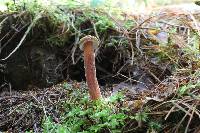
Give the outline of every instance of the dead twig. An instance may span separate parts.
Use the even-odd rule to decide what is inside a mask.
[[[38,14],[30,25],[22,38],[19,43],[13,51],[6,57],[0,60],[7,60],[11,55],[15,53],[22,44],[24,41],[26,37],[32,28],[36,23],[42,16],[42,12]]]

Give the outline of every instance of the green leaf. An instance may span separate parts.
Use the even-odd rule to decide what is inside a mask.
[[[117,94],[110,96],[109,101],[112,103],[114,103],[118,101],[118,100],[123,101],[124,97],[124,96],[122,92],[118,92]]]
[[[72,117],[75,116],[81,112],[81,109],[77,107],[78,108],[73,108],[72,111],[70,111],[67,115],[68,117]]]
[[[64,83],[63,86],[63,88],[68,90],[68,89],[72,88],[72,85],[67,83]]]
[[[181,95],[186,94],[188,91],[197,87],[200,86],[200,82],[195,83],[197,84],[192,84],[190,83],[179,88],[178,93]]]
[[[110,115],[110,114],[108,110],[102,110],[102,111],[95,113],[94,116],[96,118],[106,117]]]
[[[148,118],[148,117],[147,113],[143,112],[140,112],[136,113],[136,114],[134,118],[138,121],[141,121],[146,122]]]

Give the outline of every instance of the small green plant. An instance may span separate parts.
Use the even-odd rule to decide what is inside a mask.
[[[117,133],[117,132],[121,132],[121,128],[125,125],[125,121],[128,117],[123,109],[117,108],[116,106],[121,100],[122,102],[124,97],[121,92],[117,94],[112,96],[105,100],[103,99],[94,102],[89,100],[89,97],[86,88],[82,88],[74,90],[75,88],[68,84],[63,85],[64,89],[65,89],[69,91],[69,100],[64,101],[58,105],[63,108],[64,108],[64,110],[61,114],[60,113],[61,117],[60,123],[55,123],[50,116],[45,116],[43,123],[43,132],[67,133],[68,132],[73,133],[80,132],[91,133],[105,131],[109,131]]]
[[[197,88],[195,87],[200,87],[200,82],[196,82],[198,83],[193,84],[195,83],[191,83],[184,85],[178,89],[178,94],[181,95],[188,94],[190,90],[191,91],[193,89]]]
[[[178,95],[182,96],[183,95],[189,95],[194,96],[192,93],[192,91],[199,89],[200,85],[200,84],[199,80],[198,80],[194,82],[193,80],[189,80],[189,81],[190,82],[186,83],[180,87],[179,87],[177,91]],[[198,70],[196,70],[192,75],[190,72],[190,78],[193,79],[198,79],[199,75],[200,75],[200,71]]]
[[[124,22],[124,26],[126,29],[130,29],[135,25],[136,25],[134,21],[132,20],[128,20]]]
[[[141,128],[143,123],[145,123],[149,121],[149,118],[147,112],[144,110],[142,111],[137,112],[134,116],[129,116],[130,119],[135,120],[138,122],[138,127],[140,127]]]
[[[150,122],[149,123],[149,131],[150,133],[154,132],[158,131],[157,132],[161,130],[162,125],[161,124],[157,122],[152,121]]]
[[[188,85],[185,85],[179,88],[178,93],[181,95],[185,94],[188,90],[195,87],[195,85],[190,84],[186,84]]]
[[[98,33],[102,33],[107,32],[105,31],[109,28],[115,28],[115,22],[105,14],[101,14],[97,12],[99,11],[97,9],[95,10],[90,10],[88,11],[86,10],[83,15],[77,18],[75,24],[76,27],[78,27],[84,23],[88,21],[93,22],[93,23],[94,24],[89,27],[92,28],[93,31],[93,26],[95,26],[95,27],[98,32]]]
[[[148,120],[148,116],[146,112],[140,112],[136,113],[136,114],[134,118],[139,122],[146,122]]]

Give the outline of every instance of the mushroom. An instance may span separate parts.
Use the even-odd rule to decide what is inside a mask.
[[[99,42],[97,38],[93,36],[89,35],[88,35],[79,40],[79,44],[81,50],[83,50],[84,58],[84,62],[85,74],[86,80],[89,90],[89,92],[91,100],[99,100],[97,99],[101,98],[101,94],[100,90],[96,76],[95,58],[95,52],[94,54],[95,49],[97,49]]]

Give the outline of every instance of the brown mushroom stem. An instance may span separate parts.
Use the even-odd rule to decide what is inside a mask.
[[[96,76],[96,75],[95,58],[93,42],[91,40],[87,40],[83,43],[84,59],[85,75],[87,84],[89,89],[90,98],[93,100],[96,100],[100,98],[101,96],[100,90]]]

